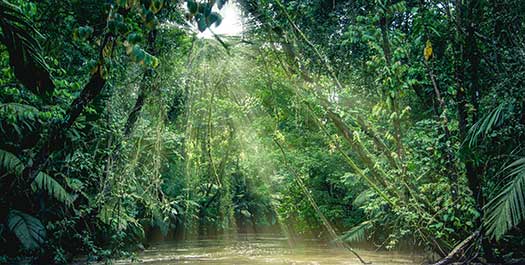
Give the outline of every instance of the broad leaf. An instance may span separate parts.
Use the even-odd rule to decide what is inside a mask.
[[[65,189],[61,184],[52,177],[47,174],[41,171],[36,177],[32,184],[32,188],[35,190],[43,190],[47,192],[49,196],[53,197],[59,201],[67,204],[71,204],[73,198]]]
[[[41,244],[45,241],[46,235],[45,227],[43,225],[38,219],[28,214],[21,212],[17,210],[11,210],[8,215],[7,221],[9,230],[15,234],[25,248],[29,250],[34,250],[40,247]]]
[[[21,161],[19,160],[17,156],[7,151],[0,149],[0,168],[2,172],[6,172],[13,173],[17,175],[21,174],[23,169],[23,165]],[[2,176],[1,174],[0,177]]]

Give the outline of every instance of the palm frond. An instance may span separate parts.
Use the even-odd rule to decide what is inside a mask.
[[[46,232],[45,228],[41,222],[36,218],[30,215],[17,210],[10,210],[8,214],[7,221],[8,226],[9,230],[15,234],[25,248],[29,250],[34,250],[40,247],[40,246],[45,240],[46,236]]]
[[[485,216],[484,223],[487,228],[486,232],[489,236],[498,240],[506,233],[525,219],[525,157],[517,160],[503,170],[509,172],[508,177],[513,179],[503,188],[503,190],[488,203],[485,208],[486,215]]]
[[[33,181],[32,186],[33,190],[43,190],[47,192],[49,196],[53,197],[59,201],[68,205],[71,204],[73,198],[58,181],[57,182],[54,178],[43,172],[40,172]]]
[[[366,230],[371,228],[372,226],[372,222],[371,220],[367,220],[355,226],[337,238],[335,239],[338,240],[349,242],[356,242],[363,241],[365,240]]]
[[[504,122],[506,118],[504,109],[505,111],[507,104],[503,103],[485,115],[480,119],[469,129],[466,140],[469,142],[469,146],[472,147],[476,146],[479,140],[480,139],[485,137],[494,129],[499,126]]]
[[[15,75],[20,82],[33,91],[42,94],[53,89],[54,85],[52,81],[48,66],[45,61],[40,44],[37,38],[42,36],[32,24],[30,20],[17,6],[13,5],[5,0],[0,0],[0,27],[2,30],[2,36],[1,41],[6,46],[9,53],[9,61],[14,70]]]

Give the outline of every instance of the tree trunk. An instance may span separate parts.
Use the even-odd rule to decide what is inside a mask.
[[[62,148],[64,139],[67,131],[73,124],[78,117],[88,104],[99,94],[106,83],[106,81],[101,75],[101,71],[104,66],[100,64],[97,69],[97,70],[91,77],[89,81],[81,92],[80,96],[75,99],[67,111],[64,120],[60,123],[54,125],[48,133],[48,137],[44,141],[39,150],[32,163],[25,167],[22,174],[23,175],[25,184],[29,185],[36,177],[39,172],[44,168],[52,153]]]

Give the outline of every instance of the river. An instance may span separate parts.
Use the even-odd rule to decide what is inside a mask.
[[[323,242],[312,240],[302,242],[290,247],[286,238],[275,235],[248,234],[250,235],[239,235],[234,239],[227,240],[223,239],[190,240],[186,241],[168,241],[154,244],[138,255],[139,262],[150,264],[164,265],[173,264],[214,264],[218,265],[225,264],[247,264],[251,265],[268,264],[361,264],[353,254],[346,250],[332,247]],[[375,265],[421,264],[423,259],[421,255],[402,254],[397,252],[373,251],[356,249],[360,256],[365,260]],[[132,264],[121,260],[118,264]]]

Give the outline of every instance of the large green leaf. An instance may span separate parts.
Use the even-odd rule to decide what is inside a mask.
[[[216,25],[214,26],[219,26],[222,21],[222,18],[220,14],[216,12],[212,12],[207,18],[207,26],[210,27],[214,24]]]
[[[17,156],[7,151],[0,149],[0,166],[1,172],[12,173],[17,174],[15,175],[20,175],[23,169],[23,165],[21,161],[19,160]],[[1,174],[0,177],[2,177],[4,173]]]
[[[37,191],[38,189],[46,191],[49,195],[53,197],[59,201],[68,204],[72,203],[72,197],[59,182],[54,179],[54,178],[43,172],[40,172],[36,177],[32,184],[32,188]]]
[[[34,250],[40,247],[43,243],[45,241],[46,235],[45,227],[43,225],[38,219],[30,215],[17,210],[11,210],[9,212],[7,221],[9,230],[15,234],[25,248],[29,250]]]

